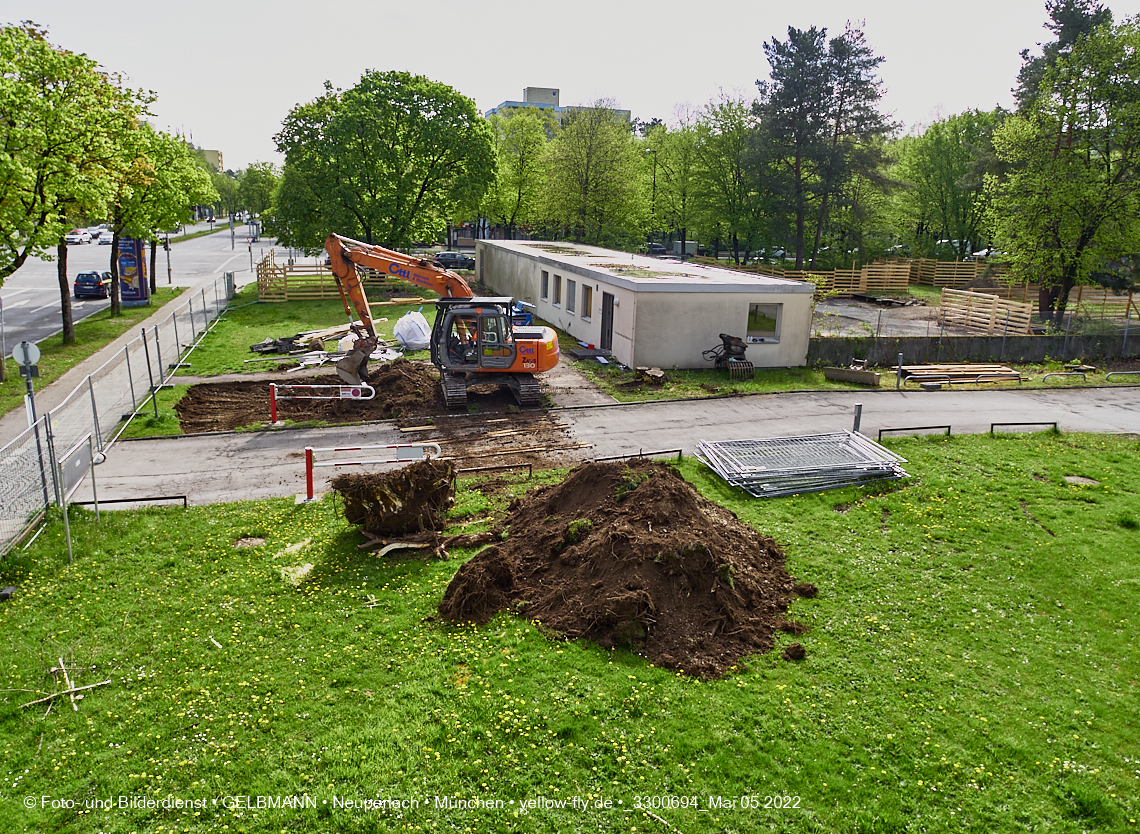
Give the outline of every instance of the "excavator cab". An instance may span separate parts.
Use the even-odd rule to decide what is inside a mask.
[[[514,323],[513,299],[506,297],[488,298],[444,298],[437,301],[437,313],[431,340],[432,361],[439,370],[448,407],[466,407],[468,385],[490,383],[507,384],[521,405],[539,405],[542,394],[532,374],[553,368],[558,358],[557,337],[552,329],[544,327],[516,327]]]

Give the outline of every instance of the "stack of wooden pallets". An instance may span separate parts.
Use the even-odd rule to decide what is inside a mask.
[[[902,377],[903,381],[928,382],[941,382],[947,384],[1021,380],[1019,372],[1006,366],[997,364],[966,363],[964,364],[940,364],[906,365],[901,366]],[[898,374],[899,365],[892,368]]]

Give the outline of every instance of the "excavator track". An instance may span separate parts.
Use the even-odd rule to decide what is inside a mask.
[[[524,407],[536,407],[541,405],[542,399],[541,385],[531,374],[515,374],[513,378],[514,384],[510,387],[520,405]]]
[[[462,409],[467,407],[467,381],[463,375],[452,375],[444,373],[441,380],[446,405],[447,409]]]

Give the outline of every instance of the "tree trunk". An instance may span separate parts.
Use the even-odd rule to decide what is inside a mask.
[[[156,279],[157,239],[153,238],[150,242],[150,292],[152,296],[156,293]]]
[[[62,325],[62,343],[66,345],[75,344],[75,338],[73,312],[71,302],[71,287],[68,279],[67,268],[67,244],[61,241],[57,247],[57,273],[61,297]]]
[[[120,232],[116,231],[113,236],[112,247],[112,251],[110,259],[110,270],[112,277],[110,292],[111,305],[110,308],[110,314],[112,318],[121,316],[121,304],[119,288],[118,260],[116,256],[119,248]]]

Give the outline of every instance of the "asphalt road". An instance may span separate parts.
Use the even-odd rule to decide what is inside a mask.
[[[22,340],[36,342],[62,331],[61,301],[56,262],[30,257],[22,267],[6,279],[0,289],[5,354],[10,355],[12,346]],[[171,243],[169,278],[167,272],[166,253],[160,249],[157,254],[157,282],[159,286],[189,286],[198,284],[206,277],[228,271],[250,273],[250,246],[255,260],[260,260],[273,244],[247,242],[247,226],[236,226],[232,240],[227,227],[211,235]],[[78,272],[93,270],[101,272],[110,270],[111,246],[94,243],[68,246],[68,268],[69,288]],[[109,300],[72,298],[73,317],[76,322],[109,306]]]
[[[591,444],[572,454],[581,459],[680,449],[691,455],[700,440],[754,439],[832,432],[852,428],[855,403],[863,403],[861,431],[875,439],[880,429],[951,425],[953,434],[989,432],[991,423],[1055,423],[1064,431],[1140,434],[1140,387],[1122,386],[1113,388],[1048,390],[810,392],[692,401],[563,409],[556,412],[567,428],[570,440]],[[185,494],[193,505],[256,498],[293,496],[305,492],[304,447],[331,447],[410,442],[389,424],[363,426],[228,434],[120,442],[109,450],[106,462],[95,469],[100,499]],[[333,469],[317,469],[316,488],[319,493]],[[84,486],[75,500],[90,500],[90,490]],[[1025,431],[1044,427],[1024,426]]]

